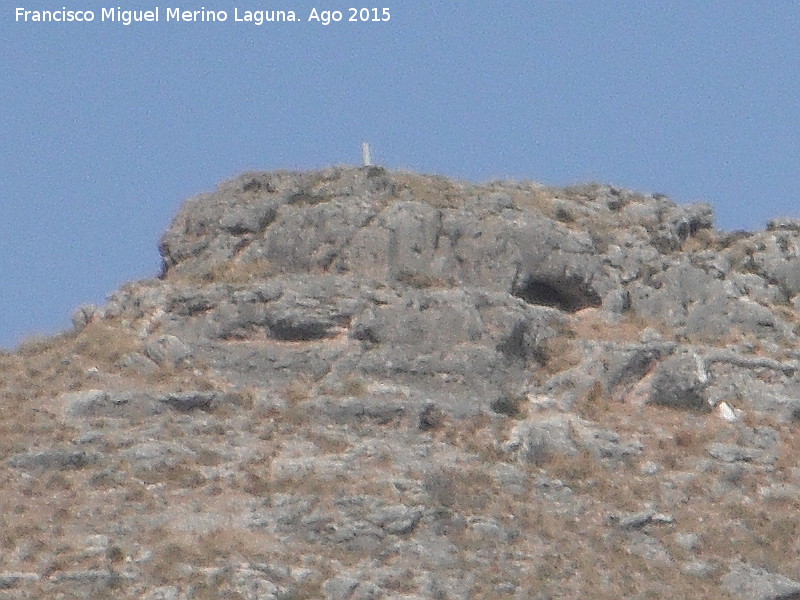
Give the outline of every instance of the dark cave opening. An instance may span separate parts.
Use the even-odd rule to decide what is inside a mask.
[[[589,289],[583,281],[577,278],[569,278],[562,280],[550,280],[529,276],[519,284],[515,284],[512,294],[530,304],[552,307],[568,312],[575,312],[584,308],[600,306],[601,300],[595,292]]]
[[[311,321],[306,322],[289,319],[279,319],[269,324],[269,328],[273,337],[282,341],[309,341],[321,339],[327,337],[329,328],[328,324],[323,322]]]

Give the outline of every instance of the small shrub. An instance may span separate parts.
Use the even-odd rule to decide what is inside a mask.
[[[695,433],[686,429],[678,431],[674,434],[674,442],[677,447],[686,449],[693,448],[697,445],[697,441]]]
[[[607,476],[602,466],[595,457],[588,452],[582,452],[574,456],[564,455],[556,455],[547,463],[546,467],[549,474],[559,479],[566,480],[572,485],[578,484],[591,485],[599,478],[606,478]]]
[[[423,487],[432,500],[441,506],[468,513],[485,511],[497,494],[496,484],[490,475],[481,469],[472,467],[465,469],[443,468],[432,470],[425,474],[423,478]]]
[[[596,421],[611,412],[611,401],[603,383],[597,379],[585,395],[577,400],[573,408],[581,416],[590,420]]]
[[[367,391],[367,385],[362,378],[350,374],[345,380],[342,389],[344,395],[348,396],[359,397],[364,395]]]
[[[258,259],[250,261],[228,262],[218,265],[200,278],[206,282],[214,282],[234,284],[245,284],[260,280],[263,280],[281,273],[281,269],[268,259]]]
[[[344,452],[352,446],[344,439],[312,431],[308,433],[306,437],[315,444],[318,449],[324,453],[332,453],[339,454]]]
[[[266,497],[270,492],[271,486],[268,480],[248,470],[244,475],[244,482],[241,489],[247,494],[258,497]]]
[[[205,483],[206,479],[200,472],[185,464],[181,463],[156,469],[141,469],[137,471],[136,476],[146,485],[161,483],[169,484],[176,487],[193,489],[199,487]]]
[[[526,395],[503,395],[491,403],[491,409],[496,413],[515,418],[521,418],[524,414],[523,405],[527,400]]]
[[[123,562],[125,558],[125,553],[120,547],[115,545],[110,545],[107,549],[105,553],[105,557],[110,565],[117,565]]]
[[[289,402],[295,404],[310,399],[312,388],[312,382],[307,376],[302,375],[287,385],[283,390],[283,394]]]
[[[422,431],[427,431],[439,429],[444,424],[445,418],[445,414],[433,404],[427,404],[420,414],[418,428]]]
[[[555,218],[560,221],[566,223],[571,223],[575,221],[574,215],[563,206],[558,206],[555,210]]]
[[[401,271],[396,277],[397,281],[416,289],[422,289],[448,287],[452,287],[453,283],[452,281],[426,274]]]
[[[184,570],[181,568],[183,564],[190,563],[193,557],[192,551],[186,547],[187,545],[178,543],[174,542],[168,542],[160,548],[156,549],[153,560],[146,563],[146,569],[155,580],[166,584],[181,580],[184,575]],[[162,540],[169,540],[175,537],[165,530]]]
[[[581,363],[581,352],[579,347],[572,338],[570,334],[560,336],[552,337],[544,341],[537,350],[536,355],[536,359],[546,372],[552,374],[558,373],[574,367]]]
[[[432,500],[440,505],[448,508],[454,505],[456,498],[456,486],[454,472],[442,469],[437,469],[426,474],[423,479],[423,487]]]

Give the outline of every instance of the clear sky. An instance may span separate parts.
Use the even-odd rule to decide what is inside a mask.
[[[350,23],[347,2],[292,0],[209,0],[179,3],[131,0],[23,0],[5,4],[0,13],[0,106],[0,347],[9,348],[30,334],[55,332],[68,326],[73,309],[84,303],[99,303],[123,282],[159,273],[158,240],[183,200],[247,169],[309,169],[360,162],[360,141],[370,140],[376,163],[480,181],[496,178],[528,179],[553,184],[598,181],[647,192],[662,192],[681,204],[704,199],[715,207],[719,228],[758,229],[772,216],[800,216],[796,179],[800,168],[800,6],[794,2],[680,0],[671,2],[490,0],[450,1],[398,0],[352,6],[389,8],[389,22]],[[17,23],[17,7],[32,10],[93,10],[94,23]],[[264,8],[295,11],[301,22],[256,24],[234,21],[234,12]],[[135,10],[160,9],[160,21],[126,25],[100,21],[102,7]],[[227,11],[228,22],[165,22],[167,8]],[[312,10],[343,10],[344,21],[327,25],[306,21]]]

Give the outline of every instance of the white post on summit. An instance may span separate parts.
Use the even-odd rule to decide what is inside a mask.
[[[372,165],[371,157],[370,152],[370,147],[368,142],[362,142],[362,150],[363,166],[368,167]]]

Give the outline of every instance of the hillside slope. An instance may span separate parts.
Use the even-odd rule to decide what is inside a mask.
[[[773,219],[765,231],[728,233],[715,230],[709,205],[677,206],[667,199],[598,185],[552,188],[532,183],[493,182],[481,185],[369,166],[304,173],[247,173],[185,203],[161,241],[164,268],[160,278],[128,283],[100,307],[84,306],[75,313],[73,330],[0,355],[0,507],[0,598],[293,599],[363,599],[734,598],[766,600],[800,598],[798,422],[800,418],[800,220]]]

